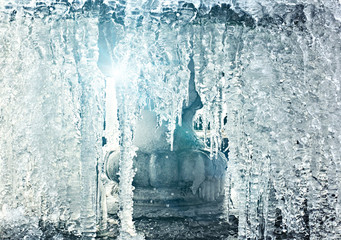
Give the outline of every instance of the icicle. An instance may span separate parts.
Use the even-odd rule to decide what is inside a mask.
[[[135,153],[136,149],[132,144],[132,129],[134,109],[131,109],[131,105],[127,103],[124,94],[127,94],[123,88],[117,88],[118,100],[120,131],[120,155],[119,166],[120,164],[119,177],[120,181],[119,188],[119,202],[121,209],[119,215],[121,222],[120,234],[119,238],[123,240],[133,238],[137,236],[132,217],[133,215],[133,188],[132,184],[133,178],[135,174],[133,168],[133,160]]]
[[[117,100],[120,137],[120,148],[119,171],[119,204],[121,209],[119,215],[121,223],[120,230],[120,234],[119,238],[123,240],[134,238],[138,239],[143,238],[137,234],[134,226],[133,217],[133,188],[132,184],[135,173],[133,167],[133,159],[137,149],[132,142],[135,123],[137,116],[136,81],[136,75],[127,68],[126,62],[130,56],[129,54],[125,54],[121,59],[120,65],[116,66],[113,72],[113,78],[116,82],[116,92]],[[124,53],[120,51],[120,47],[124,46],[124,43],[116,48],[117,53],[124,54]]]

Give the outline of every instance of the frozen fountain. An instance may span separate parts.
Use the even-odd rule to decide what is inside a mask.
[[[299,239],[341,239],[341,144],[341,91],[341,3],[336,0],[267,0],[259,2],[246,0],[166,0],[115,0],[111,1],[97,0],[3,0],[0,5],[0,239]]]

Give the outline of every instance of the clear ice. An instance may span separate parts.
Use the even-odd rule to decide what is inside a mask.
[[[137,231],[134,222],[135,203],[138,196],[144,199],[162,197],[181,183],[190,182],[189,199],[200,198],[212,203],[223,194],[223,214],[226,222],[231,214],[238,218],[238,239],[341,239],[341,14],[341,2],[336,0],[266,0],[257,2],[252,0],[189,0],[185,1],[133,0],[47,0],[2,0],[0,4],[0,239],[62,239],[72,235],[91,239],[109,231],[113,224],[119,225],[118,239],[144,239],[143,234]],[[113,208],[118,214],[118,223],[108,218]],[[155,195],[150,195],[147,185],[154,188],[163,188]],[[170,174],[173,164],[182,168]],[[193,111],[196,97],[200,98],[197,108]],[[146,185],[134,182],[148,179]],[[227,170],[223,160],[228,155]],[[192,135],[193,126],[200,126]],[[184,149],[190,149],[185,155],[181,155]]]

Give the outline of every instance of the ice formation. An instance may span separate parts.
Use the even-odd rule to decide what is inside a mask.
[[[43,228],[51,225],[63,232],[91,238],[107,227],[105,189],[108,182],[105,171],[104,154],[114,149],[119,152],[119,193],[120,239],[142,239],[135,229],[133,219],[133,159],[137,151],[136,145],[143,145],[143,135],[133,138],[145,109],[154,110],[157,127],[166,127],[168,146],[176,151],[175,130],[182,124],[183,110],[191,101],[189,92],[191,76],[203,105],[199,115],[204,134],[203,140],[212,160],[219,155],[224,138],[228,138],[228,167],[225,186],[226,217],[232,209],[238,218],[238,235],[240,239],[273,239],[284,236],[290,239],[341,239],[341,233],[341,131],[340,91],[341,75],[341,6],[338,0],[282,0],[257,2],[250,0],[195,0],[181,1],[135,0],[91,1],[51,0],[47,1],[25,0],[3,0],[0,9],[0,237],[13,237],[44,238]],[[236,206],[229,201],[233,192]],[[144,143],[146,148],[155,147],[152,143]],[[58,232],[53,238],[61,238]]]

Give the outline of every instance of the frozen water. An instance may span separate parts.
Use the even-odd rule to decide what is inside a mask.
[[[46,238],[46,229],[50,226],[57,229],[54,238],[58,239],[67,234],[94,238],[112,227],[114,220],[107,218],[109,211],[119,212],[120,239],[143,238],[136,231],[134,223],[134,185],[136,197],[170,199],[180,192],[169,192],[174,186],[187,182],[192,191],[191,204],[197,203],[193,195],[212,201],[216,195],[223,195],[224,220],[228,221],[231,213],[238,218],[238,239],[341,239],[341,233],[341,145],[340,87],[341,79],[341,6],[338,0],[278,0],[274,1],[228,0],[222,1],[202,0],[174,1],[129,0],[125,1],[3,0],[0,9],[0,238]],[[221,157],[223,151],[228,154],[227,171]],[[206,213],[213,209],[205,205],[195,211]],[[148,197],[147,185],[159,189]],[[106,162],[112,151],[116,154],[116,161]],[[199,129],[193,133],[193,117]],[[174,183],[175,176],[181,176],[180,182]],[[173,164],[182,167],[178,170],[172,169]],[[155,226],[149,222],[145,226]]]

